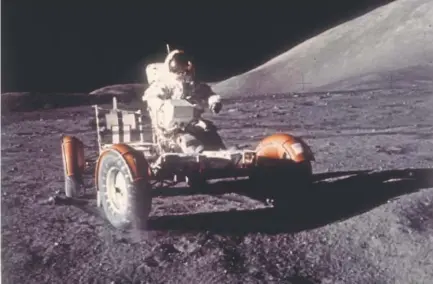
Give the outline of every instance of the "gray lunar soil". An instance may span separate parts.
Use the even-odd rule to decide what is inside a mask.
[[[186,187],[155,191],[149,231],[118,231],[109,226],[96,206],[93,183],[93,173],[97,150],[94,113],[89,105],[2,114],[1,173],[2,283],[278,283],[307,284],[433,283],[433,69],[429,55],[411,64],[400,63],[391,69],[383,68],[370,69],[366,63],[360,73],[337,70],[333,80],[324,78],[308,91],[286,90],[280,78],[284,77],[272,63],[259,70],[273,71],[277,76],[251,72],[215,85],[214,89],[225,95],[223,112],[219,115],[206,114],[206,118],[214,120],[227,144],[255,146],[263,137],[278,131],[302,136],[315,153],[316,161],[313,165],[314,181],[312,188],[301,194],[293,194],[287,201],[288,211],[283,215],[276,214],[272,208],[251,197],[246,181],[217,181],[201,192],[192,192]],[[84,142],[88,167],[86,171],[86,189],[78,199],[63,198],[63,174],[60,147],[61,134],[75,135]],[[409,21],[418,14],[431,15],[432,1],[402,1],[392,3],[362,17],[405,17]],[[255,86],[245,83],[254,78],[265,84],[253,93]],[[309,68],[307,51],[303,62],[299,59],[298,66]],[[433,18],[421,17],[417,21],[430,24]],[[352,21],[340,27],[351,31]],[[330,56],[317,54],[318,61]],[[288,178],[286,190],[293,191]],[[389,80],[390,73],[395,75],[395,80]],[[121,103],[119,107],[135,107]],[[336,39],[329,37],[329,46]],[[375,36],[363,31],[365,37]],[[264,88],[275,84],[275,89]],[[347,60],[356,60],[349,54]]]

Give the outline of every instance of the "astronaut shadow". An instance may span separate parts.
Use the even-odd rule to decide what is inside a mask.
[[[343,220],[361,214],[402,195],[414,192],[424,188],[433,187],[433,169],[408,169],[404,170],[394,170],[375,172],[369,171],[347,172],[340,172],[316,175],[316,180],[310,189],[287,195],[287,203],[285,208],[277,210],[272,208],[238,211],[199,213],[183,215],[151,217],[149,223],[149,230],[171,230],[184,232],[199,231],[207,231],[217,233],[233,235],[241,235],[249,233],[265,233],[269,234],[286,233],[292,233],[312,229]],[[241,181],[238,185],[238,189],[244,194],[249,189],[240,187],[248,185],[246,181]]]

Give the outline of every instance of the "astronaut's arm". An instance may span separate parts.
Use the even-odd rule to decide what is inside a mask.
[[[208,108],[214,113],[218,113],[221,111],[222,107],[222,103],[220,95],[215,94],[208,96]]]

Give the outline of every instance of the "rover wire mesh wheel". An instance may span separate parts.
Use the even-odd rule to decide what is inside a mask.
[[[103,210],[107,219],[115,228],[122,229],[130,229],[134,228],[141,229],[145,229],[147,224],[147,220],[150,212],[152,199],[151,194],[151,187],[147,179],[143,179],[134,181],[131,167],[136,166],[131,164],[119,153],[114,150],[109,150],[100,157],[97,170],[97,177],[98,193]]]

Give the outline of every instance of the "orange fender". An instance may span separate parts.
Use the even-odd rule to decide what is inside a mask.
[[[61,140],[62,156],[64,169],[65,179],[65,192],[68,197],[72,197],[75,193],[79,186],[83,184],[82,176],[83,176],[85,165],[84,148],[84,144],[77,137],[64,135]]]
[[[95,169],[95,185],[98,190],[98,173],[101,160],[103,156],[109,152],[114,151],[118,153],[122,157],[126,163],[129,171],[134,182],[138,182],[142,180],[149,180],[149,165],[147,161],[142,153],[125,144],[119,143],[120,144],[115,144],[101,153],[97,161]]]
[[[287,134],[282,133],[278,133],[266,137],[260,142],[256,148],[256,154],[257,158],[264,157],[262,158],[277,159],[290,159],[297,163],[305,161],[314,161],[314,157],[311,150],[308,146],[301,138],[297,137]]]

